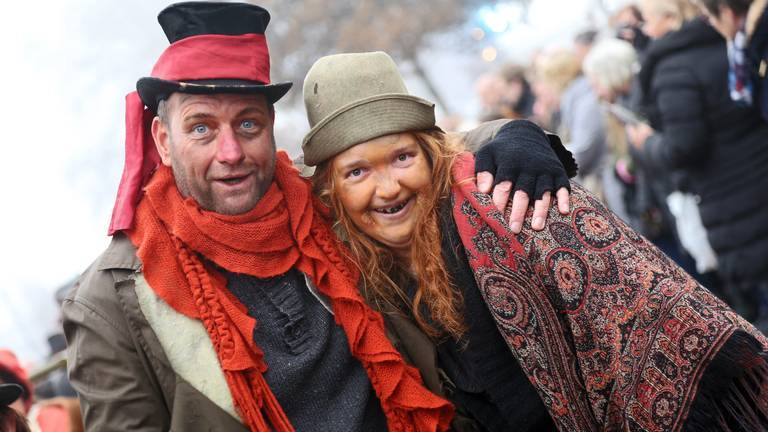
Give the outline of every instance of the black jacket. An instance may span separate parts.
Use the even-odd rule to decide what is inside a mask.
[[[681,169],[687,172],[691,189],[701,197],[700,212],[713,248],[718,255],[720,273],[726,280],[768,280],[768,205],[764,202],[768,194],[768,127],[754,109],[738,105],[729,98],[727,80],[728,63],[725,42],[716,31],[703,21],[697,19],[655,41],[650,45],[639,76],[643,95],[643,107],[652,127],[660,132],[647,140],[643,154],[646,163],[665,169]]]

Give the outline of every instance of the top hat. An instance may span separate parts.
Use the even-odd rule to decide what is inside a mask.
[[[158,20],[171,45],[163,54],[153,70],[152,76],[139,79],[137,83],[137,92],[146,106],[155,111],[160,100],[166,99],[173,92],[200,94],[229,93],[252,94],[263,94],[271,104],[283,97],[293,84],[289,82],[271,84],[269,78],[269,53],[263,36],[270,19],[268,11],[258,6],[244,3],[202,2],[185,2],[171,5],[159,13]],[[236,36],[260,36],[256,46],[239,41]],[[226,40],[228,52],[224,52],[220,44]]]
[[[16,384],[0,384],[0,406],[8,406],[18,399],[22,394],[24,390],[20,385]]]
[[[384,52],[360,53],[331,55],[319,59],[310,69],[305,80],[303,90],[305,105],[311,129],[304,139],[302,146],[306,165],[314,166],[357,144],[386,135],[403,132],[436,128],[433,103],[409,94],[394,61]]]

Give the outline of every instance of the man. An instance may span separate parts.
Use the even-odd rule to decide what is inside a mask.
[[[768,74],[768,14],[766,8],[768,1],[764,0],[697,0],[698,5],[711,24],[728,42],[729,74],[729,91],[733,100],[758,107],[764,119],[768,119],[768,98],[765,81]]]
[[[404,430],[446,430],[453,408],[424,388],[417,372],[406,365],[385,335],[382,319],[363,302],[357,290],[357,270],[346,261],[344,249],[327,224],[327,211],[312,198],[309,183],[300,178],[284,153],[276,153],[273,131],[274,103],[290,89],[290,83],[270,84],[268,48],[263,34],[270,17],[264,9],[250,4],[195,2],[170,5],[158,18],[171,44],[156,64],[152,75],[137,82],[137,93],[128,96],[126,165],[110,227],[112,243],[83,275],[62,306],[68,346],[70,380],[80,395],[87,430]],[[549,190],[567,185],[565,171],[552,153],[538,158],[538,167],[558,166]],[[512,179],[507,168],[499,166],[496,178],[530,184],[527,171]],[[547,199],[538,200],[535,211],[546,211]],[[558,206],[568,199],[566,190],[559,189]]]

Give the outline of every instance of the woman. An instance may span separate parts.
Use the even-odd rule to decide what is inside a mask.
[[[602,176],[606,163],[607,149],[602,111],[596,94],[591,88],[587,79],[582,73],[582,61],[573,51],[561,49],[541,54],[536,60],[534,70],[534,88],[537,93],[537,105],[547,112],[547,106],[555,106],[559,122],[557,129],[564,139],[565,146],[573,153],[579,167],[579,181],[590,191],[600,196],[604,193]]]
[[[629,128],[630,141],[635,148],[636,159],[645,166],[660,172],[676,170],[685,173],[687,182],[681,190],[698,195],[701,218],[710,244],[717,257],[718,272],[723,281],[724,295],[736,310],[764,331],[768,328],[768,244],[768,209],[760,199],[768,188],[768,127],[755,109],[732,101],[728,91],[728,62],[725,42],[717,31],[696,15],[696,11],[687,0],[643,0],[640,5],[646,20],[646,31],[654,40],[648,49],[639,76],[643,108],[650,123]]]
[[[304,83],[304,96],[311,128],[303,143],[306,164],[318,166],[314,179],[317,195],[331,206],[364,276],[363,294],[391,320],[412,319],[416,328],[436,343],[440,384],[428,364],[420,368],[427,385],[451,399],[465,419],[481,430],[644,430],[760,430],[765,427],[768,364],[765,358],[765,338],[576,185],[569,216],[550,213],[547,230],[532,232],[529,217],[521,234],[515,237],[504,224],[502,214],[472,186],[473,160],[453,146],[434,125],[434,105],[408,94],[392,60],[384,53],[340,54],[320,59],[311,69]],[[509,124],[526,132],[530,140],[545,139],[543,132],[527,121]],[[409,357],[424,346],[403,346]]]

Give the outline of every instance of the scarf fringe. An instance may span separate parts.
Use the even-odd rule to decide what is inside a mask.
[[[754,337],[742,331],[737,331],[726,342],[707,368],[701,380],[699,389],[683,429],[686,432],[711,432],[764,431],[768,430],[768,354]]]
[[[225,378],[236,406],[244,421],[251,430],[266,432],[272,430],[280,432],[294,432],[293,428],[267,383],[262,373],[265,368],[263,357],[255,353],[257,368],[244,371],[224,369]],[[223,368],[226,360],[234,355],[235,345],[232,332],[218,302],[215,300],[216,294],[212,282],[203,264],[197,256],[186,248],[178,238],[172,237],[184,273],[189,283],[194,300],[200,312],[200,317],[216,350],[219,360]]]

